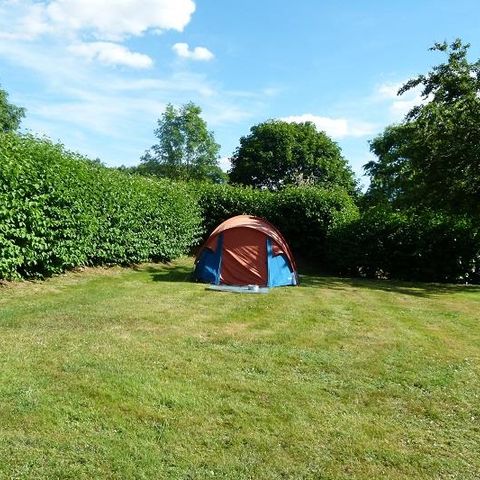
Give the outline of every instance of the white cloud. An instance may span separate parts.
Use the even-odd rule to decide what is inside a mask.
[[[221,157],[218,162],[220,168],[225,172],[229,171],[231,169],[231,165],[230,158],[226,156],[222,157]]]
[[[45,33],[54,33],[71,34],[77,32],[91,35],[100,40],[118,40],[133,36],[139,36],[150,30],[158,33],[167,30],[173,30],[182,31],[189,22],[195,10],[195,4],[193,0],[89,0],[56,0],[35,2],[34,0],[19,0],[15,2],[8,2],[8,9],[16,12],[13,16],[15,20],[8,33],[23,38],[33,38]]]
[[[412,108],[423,103],[425,103],[421,96],[419,94],[413,98],[405,98],[396,100],[391,103],[389,110],[394,119],[399,120],[403,119]]]
[[[175,43],[172,48],[178,56],[188,59],[200,61],[208,61],[214,58],[213,52],[204,47],[197,47],[190,49],[188,43]]]
[[[131,51],[122,45],[110,42],[91,42],[87,43],[78,43],[70,46],[69,51],[74,54],[83,57],[90,61],[97,60],[102,64],[111,65],[122,65],[134,68],[143,69],[149,68],[153,66],[153,60],[147,55]]]
[[[339,139],[347,137],[362,137],[370,135],[376,131],[376,127],[370,123],[350,120],[343,118],[335,118],[319,116],[308,113],[300,115],[284,117],[281,120],[288,122],[300,123],[307,122],[312,122],[319,130],[324,131],[331,137]]]
[[[160,31],[172,29],[182,31],[189,22],[195,10],[195,3],[191,0],[126,0],[122,1],[114,0],[56,0],[48,3],[46,7],[49,18],[57,25],[63,25],[74,30],[81,30],[85,29],[92,30],[98,38],[116,39],[128,36],[136,36],[141,35],[150,29]]]
[[[376,97],[381,100],[387,100],[397,98],[399,89],[400,89],[404,83],[400,82],[398,83],[384,83],[377,86],[375,94]]]
[[[47,0],[40,1],[32,0],[0,0],[0,39],[11,41],[45,41],[60,42],[76,55],[108,65],[123,65],[135,68],[150,68],[154,63],[148,55],[131,51],[121,44],[126,38],[142,35],[149,32],[158,34],[166,30],[182,31],[190,21],[196,5],[193,0]],[[213,55],[206,48],[199,47],[190,52],[192,59],[209,60]]]
[[[263,89],[262,94],[268,97],[273,97],[278,95],[282,92],[282,88],[278,87],[268,87]]]
[[[126,131],[131,131],[135,128],[135,124],[141,116],[150,118],[153,129],[155,116],[159,116],[165,107],[164,103],[156,101],[152,98],[144,99],[137,97],[129,97],[120,99],[116,94],[106,95],[95,91],[90,93],[80,91],[76,94],[62,101],[54,101],[47,103],[42,101],[38,101],[31,104],[29,110],[38,122],[62,124],[75,134],[82,131],[86,134],[103,135],[107,136],[111,139],[124,139]]]
[[[19,1],[7,2],[0,6],[0,39],[11,40],[32,40],[43,34],[47,33],[51,30],[45,10],[45,6],[41,4]]]
[[[209,125],[216,126],[220,126],[224,124],[234,124],[248,119],[252,117],[252,108],[248,108],[245,106],[239,106],[230,102],[230,99],[224,97],[228,95],[228,92],[224,92],[212,99],[204,110],[205,117]]]
[[[205,98],[213,97],[217,94],[217,90],[209,83],[204,75],[184,71],[173,73],[171,76],[163,78],[143,78],[133,79],[131,78],[125,79],[118,77],[112,80],[109,87],[119,92],[140,92],[140,94],[145,91],[154,92],[158,95],[170,93],[170,95],[175,92],[188,94]]]
[[[402,82],[388,83],[379,84],[376,88],[372,99],[377,102],[387,102],[390,104],[387,106],[391,121],[401,121],[410,110],[417,105],[426,104],[431,98],[424,99],[421,94],[421,87],[414,88],[398,96],[398,91],[407,81]]]

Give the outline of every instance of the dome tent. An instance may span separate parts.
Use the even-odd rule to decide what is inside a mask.
[[[261,218],[247,215],[239,215],[226,220],[215,229],[200,250],[195,261],[195,279],[216,285],[256,285],[268,287],[294,285],[298,283],[296,265],[288,245],[282,235],[272,224]]]

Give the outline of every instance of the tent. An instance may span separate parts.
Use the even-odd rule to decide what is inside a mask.
[[[217,285],[256,285],[268,287],[291,285],[296,285],[298,276],[295,263],[289,247],[282,235],[274,226],[265,220],[257,217],[245,215],[239,215],[226,220],[215,229],[200,250],[195,261],[195,278],[200,281]]]

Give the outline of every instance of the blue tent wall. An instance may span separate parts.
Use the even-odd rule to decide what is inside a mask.
[[[195,268],[195,277],[199,280],[208,283],[218,285],[220,282],[220,275],[223,241],[223,236],[222,234],[218,236],[215,252],[206,247],[202,252]]]
[[[267,238],[267,251],[268,273],[268,287],[296,285],[296,277],[291,266],[286,256],[282,254],[274,255],[272,246],[272,242],[270,238]]]

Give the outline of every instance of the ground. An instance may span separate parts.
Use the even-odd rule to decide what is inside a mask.
[[[186,479],[190,478],[273,479],[281,478],[348,479],[480,479],[480,288],[303,276],[299,287],[277,288],[265,295],[212,292],[188,280],[193,261],[186,257],[168,266],[144,265],[131,269],[90,269],[39,282],[0,286],[0,478],[111,479]]]

